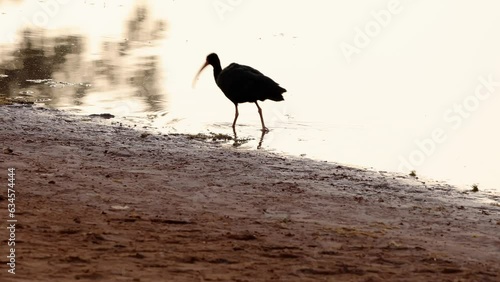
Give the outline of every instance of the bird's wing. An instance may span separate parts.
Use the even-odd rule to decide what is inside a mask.
[[[264,76],[261,72],[249,66],[237,64],[236,63],[233,63],[227,67],[229,68],[229,67],[240,70],[241,71],[249,74],[250,75],[260,76]]]
[[[266,76],[259,71],[251,67],[234,63],[232,63],[222,71],[217,79],[217,84],[226,95],[230,99],[234,102],[252,102],[258,100],[272,99],[273,100],[283,100],[280,94],[286,91],[270,78]]]
[[[257,90],[258,86],[266,83],[275,82],[263,74],[259,71],[249,66],[233,63],[221,71],[217,83],[222,89],[227,87],[233,90],[237,89],[241,91],[242,90]]]

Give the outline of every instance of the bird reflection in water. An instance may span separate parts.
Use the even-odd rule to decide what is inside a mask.
[[[258,144],[257,149],[261,149],[264,138],[264,137],[267,133],[267,131],[262,131],[262,133]]]
[[[233,129],[234,138],[233,141],[233,147],[239,147],[244,144],[248,142],[252,138],[247,138],[239,139],[235,130]],[[263,142],[265,135],[269,132],[263,130],[261,133],[257,147],[257,149],[261,149],[262,147]]]

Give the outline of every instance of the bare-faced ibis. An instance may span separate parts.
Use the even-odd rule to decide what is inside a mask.
[[[212,65],[215,81],[218,86],[229,100],[235,104],[235,116],[232,127],[234,132],[237,119],[239,115],[238,108],[238,103],[252,102],[256,104],[261,121],[263,133],[268,131],[265,125],[261,109],[257,101],[263,101],[267,99],[275,101],[280,101],[284,100],[282,93],[287,91],[277,83],[257,70],[251,67],[234,63],[232,63],[222,70],[218,54],[212,53],[206,57],[206,61],[198,72],[193,83],[194,84],[202,70],[208,65]]]

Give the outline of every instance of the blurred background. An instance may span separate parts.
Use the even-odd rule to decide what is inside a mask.
[[[168,133],[209,133],[232,134],[233,105],[216,86],[210,67],[203,72],[195,88],[190,87],[194,76],[210,52],[218,52],[223,68],[232,62],[253,66],[288,89],[283,102],[267,101],[261,104],[270,133],[265,136],[261,148],[265,150],[382,170],[408,172],[414,169],[418,175],[443,180],[462,187],[478,184],[481,190],[499,190],[500,136],[497,132],[500,115],[500,2],[494,0],[468,1],[462,0],[422,1],[394,0],[355,1],[215,0],[151,1],[59,0],[32,1],[0,0],[0,95],[11,97],[27,97],[50,108],[62,109],[81,115],[107,113]],[[254,104],[241,104],[237,137],[249,139],[240,149],[256,149],[261,135],[259,117]]]

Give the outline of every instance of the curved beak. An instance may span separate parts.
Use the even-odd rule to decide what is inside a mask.
[[[200,74],[205,67],[209,65],[210,64],[206,61],[203,65],[199,70],[193,80],[192,84],[192,88],[194,88]]]

